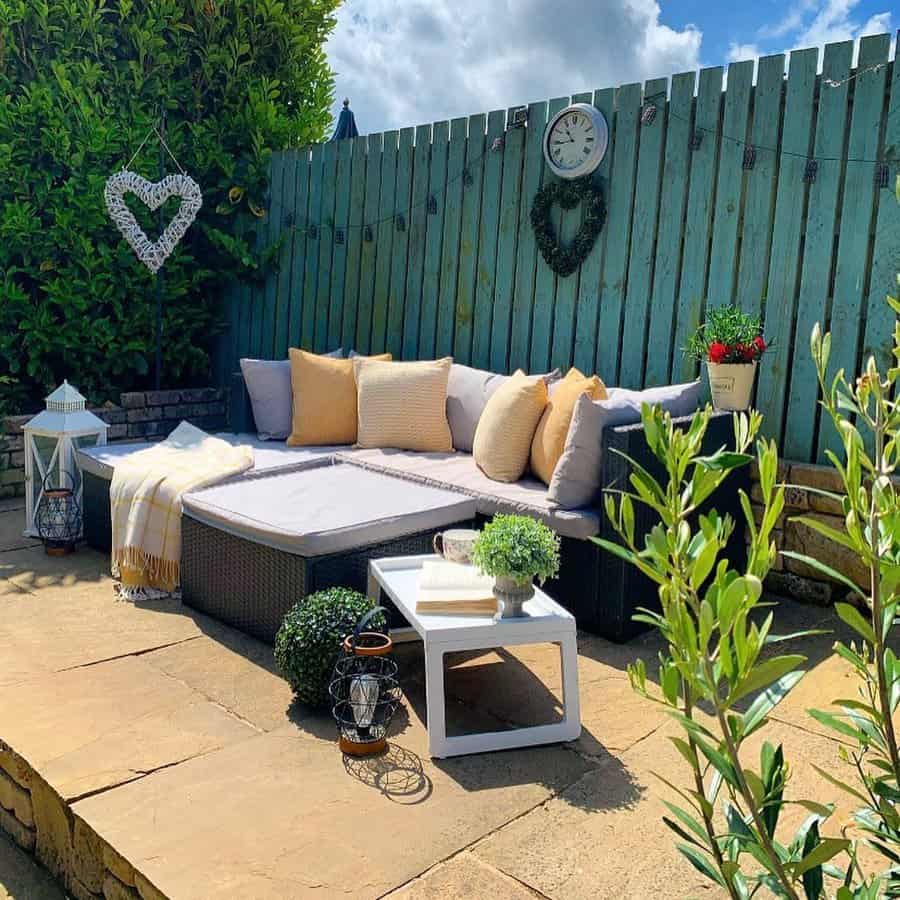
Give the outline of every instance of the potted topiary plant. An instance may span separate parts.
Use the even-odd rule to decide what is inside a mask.
[[[319,708],[329,703],[328,687],[335,663],[341,653],[342,643],[365,614],[374,609],[374,602],[357,591],[344,588],[329,588],[309,595],[295,605],[286,615],[276,636],[275,647],[275,661],[280,672],[288,681],[300,702]],[[383,614],[378,613],[368,624],[373,629],[383,629],[386,625]]]
[[[534,595],[534,578],[541,583],[557,574],[559,569],[559,537],[545,525],[529,517],[514,515],[497,515],[483,528],[474,544],[472,562],[486,574],[495,577],[493,592],[502,605],[501,616],[507,618],[523,615],[523,604]]]
[[[713,405],[717,410],[747,410],[750,405],[753,385],[758,361],[766,351],[767,345],[763,337],[760,318],[749,315],[733,304],[708,310],[706,322],[700,326],[691,338],[686,349],[686,354],[706,363],[709,379]]]

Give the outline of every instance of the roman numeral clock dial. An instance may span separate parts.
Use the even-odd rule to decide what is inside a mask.
[[[584,177],[595,170],[605,155],[608,145],[608,125],[602,113],[590,104],[580,103],[565,108],[550,120],[546,128],[544,138],[544,155],[549,168],[559,177],[570,179]]]

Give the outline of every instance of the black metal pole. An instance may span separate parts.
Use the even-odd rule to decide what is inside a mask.
[[[156,273],[156,309],[155,332],[156,343],[155,350],[155,388],[158,392],[161,388],[162,354],[161,348],[162,340],[162,307],[163,273],[161,266]],[[165,153],[162,141],[160,141],[159,150],[159,177],[161,181],[165,176]],[[166,112],[163,104],[160,110],[160,136],[165,139],[166,127]],[[161,206],[158,212],[159,233],[161,236],[164,226],[164,212]]]

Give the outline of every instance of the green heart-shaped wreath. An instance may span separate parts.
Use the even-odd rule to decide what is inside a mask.
[[[579,268],[590,253],[602,228],[605,217],[605,208],[601,190],[589,177],[573,181],[556,181],[545,184],[536,194],[532,205],[530,217],[538,248],[549,267],[559,276],[566,278]],[[584,203],[584,220],[573,241],[566,247],[561,246],[552,224],[550,214],[552,207],[556,202],[565,210],[572,210],[580,203]]]

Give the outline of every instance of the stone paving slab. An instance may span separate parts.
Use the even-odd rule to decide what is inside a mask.
[[[175,900],[227,897],[286,898],[315,891],[318,896],[376,897],[404,883],[440,861],[547,799],[555,791],[576,780],[588,767],[576,754],[558,747],[539,752],[517,751],[433,763],[397,745],[389,771],[406,770],[408,785],[396,784],[392,795],[382,790],[376,760],[348,770],[334,743],[307,740],[290,726],[250,739],[75,804],[73,812],[140,870],[158,889]]]
[[[154,770],[211,751],[257,733],[253,728],[185,685],[157,671],[140,657],[130,657],[44,676],[0,693],[0,719],[3,741],[27,761],[66,802],[132,780]]]
[[[39,546],[40,542],[38,539],[24,536],[25,517],[24,502],[17,507],[10,504],[18,501],[17,497],[15,501],[4,501],[8,506],[7,510],[0,506],[0,552]]]
[[[455,856],[447,862],[438,865],[410,883],[387,895],[391,900],[458,900],[462,898],[469,900],[534,900],[539,894],[481,861],[470,851]]]

